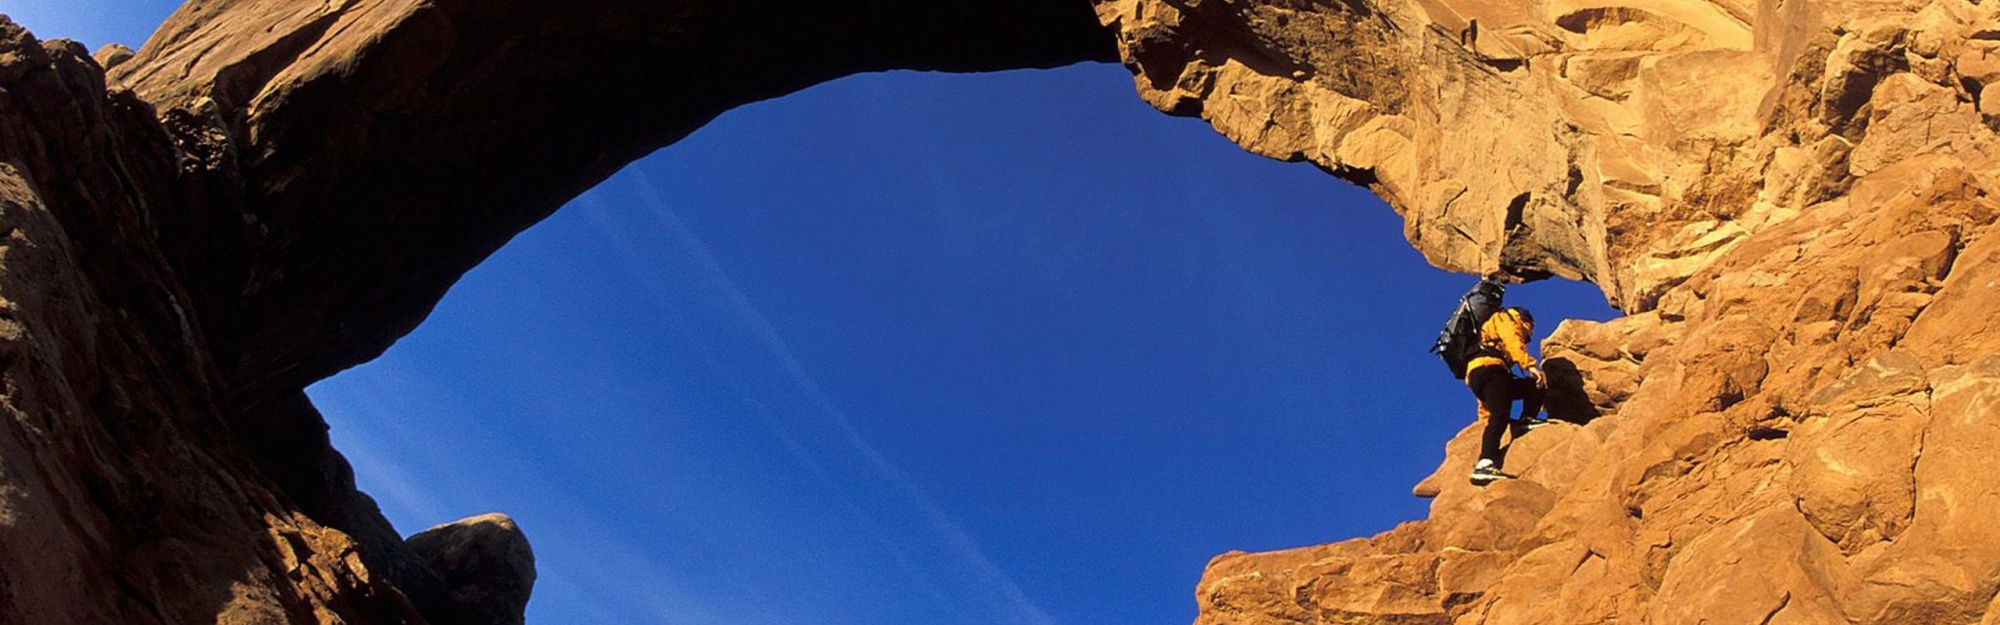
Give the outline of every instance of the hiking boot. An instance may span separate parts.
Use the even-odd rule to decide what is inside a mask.
[[[1483,485],[1502,478],[1507,477],[1491,461],[1483,460],[1475,467],[1470,476],[1471,481],[1477,484]]]
[[[1524,431],[1531,431],[1537,428],[1550,424],[1552,421],[1544,416],[1537,416],[1533,418],[1526,420],[1523,424]]]

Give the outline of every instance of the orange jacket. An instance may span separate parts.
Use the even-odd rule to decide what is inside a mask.
[[[1484,366],[1512,364],[1526,370],[1536,366],[1537,362],[1527,349],[1532,329],[1529,323],[1522,319],[1509,308],[1494,313],[1480,328],[1480,344],[1484,353],[1473,358],[1467,365],[1467,373]]]

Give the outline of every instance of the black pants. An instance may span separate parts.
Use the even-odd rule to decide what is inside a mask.
[[[1537,386],[1533,378],[1516,377],[1505,365],[1486,365],[1468,372],[1467,384],[1479,401],[1480,412],[1486,423],[1481,443],[1481,458],[1500,462],[1499,448],[1502,436],[1515,421],[1511,416],[1512,402],[1518,399],[1522,402],[1521,420],[1527,420],[1540,412],[1546,390]],[[1521,432],[1515,431],[1517,438]]]

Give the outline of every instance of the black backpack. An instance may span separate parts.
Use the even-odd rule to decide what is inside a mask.
[[[1465,366],[1482,351],[1479,341],[1479,328],[1489,317],[1501,308],[1505,285],[1489,279],[1481,279],[1471,290],[1461,297],[1459,305],[1447,322],[1430,351],[1440,357],[1450,369],[1455,378],[1462,379],[1466,376]]]

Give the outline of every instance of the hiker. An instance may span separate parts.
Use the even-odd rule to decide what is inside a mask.
[[[1513,425],[1515,437],[1549,422],[1540,413],[1547,386],[1547,377],[1527,349],[1534,327],[1533,317],[1524,307],[1508,307],[1495,312],[1480,325],[1476,353],[1465,366],[1465,382],[1478,400],[1478,416],[1486,422],[1481,442],[1480,457],[1471,474],[1472,482],[1484,484],[1503,477],[1498,465],[1502,435]],[[1518,421],[1511,416],[1514,400],[1522,401],[1521,415]],[[1518,367],[1527,377],[1514,375],[1513,367]]]

